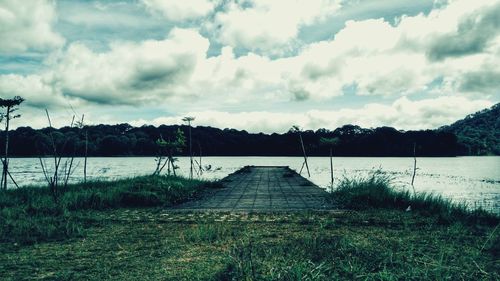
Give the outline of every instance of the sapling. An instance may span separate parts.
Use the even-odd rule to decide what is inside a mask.
[[[174,153],[181,152],[185,145],[185,137],[182,131],[179,128],[175,133],[172,140],[165,140],[161,134],[160,137],[156,142],[159,148],[158,155],[155,160],[157,164],[155,171],[152,175],[159,175],[166,166],[168,175],[170,175],[171,168],[175,177],[176,173],[176,169],[178,168],[174,163],[178,160],[174,157]]]
[[[20,117],[20,114],[13,114],[18,110],[18,106],[25,100],[20,96],[16,96],[11,99],[4,99],[0,98],[0,107],[5,108],[5,113],[0,113],[0,122],[5,121],[5,145],[4,158],[2,159],[2,163],[3,167],[1,180],[0,187],[5,190],[7,189],[7,177],[10,177],[14,184],[17,186],[17,184],[10,173],[8,169],[9,161],[8,148],[9,150],[9,132],[10,120]]]
[[[59,196],[60,190],[60,180],[64,181],[63,182],[63,188],[66,188],[70,177],[73,171],[74,151],[70,158],[65,160],[63,166],[62,177],[60,173],[61,166],[61,162],[63,157],[63,151],[65,150],[68,140],[66,137],[61,147],[61,151],[58,150],[58,146],[55,138],[53,132],[53,128],[51,120],[49,113],[47,109],[45,109],[46,115],[49,125],[49,137],[51,142],[52,148],[51,146],[52,151],[51,152],[54,162],[52,173],[49,172],[47,165],[43,159],[39,156],[39,160],[41,167],[42,171],[47,182],[53,198],[57,204]],[[72,117],[71,128],[74,124],[75,116]]]

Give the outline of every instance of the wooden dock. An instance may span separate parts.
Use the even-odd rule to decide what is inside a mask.
[[[323,189],[314,184],[287,167],[275,166],[247,166],[224,178],[221,181],[224,187],[218,190],[213,194],[197,201],[188,202],[177,207],[175,209],[181,211],[210,211],[233,212],[262,212],[285,211],[314,210],[326,210],[333,209],[333,206],[328,202],[327,197],[328,193]]]

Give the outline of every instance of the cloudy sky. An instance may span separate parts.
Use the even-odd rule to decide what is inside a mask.
[[[350,123],[366,127],[391,126],[401,129],[435,128],[500,102],[500,0],[258,0],[127,0],[117,1],[59,0],[0,0],[0,97],[23,96],[26,100],[22,108],[23,117],[16,120],[16,125],[28,125],[36,128],[48,126],[43,114],[45,107],[50,111],[57,126],[68,125],[74,113],[85,114],[88,123],[169,124],[181,123],[182,116],[196,116],[194,124],[243,129],[253,132],[285,132],[295,123],[307,129],[333,128]]]

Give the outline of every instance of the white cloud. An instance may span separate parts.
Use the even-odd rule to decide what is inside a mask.
[[[500,1],[477,1],[457,0],[442,8],[434,10],[428,15],[421,14],[413,17],[404,16],[395,24],[390,24],[382,19],[374,19],[359,21],[348,21],[343,29],[338,32],[333,39],[307,45],[295,58],[289,58],[295,62],[290,64],[302,70],[294,72],[291,79],[294,85],[299,85],[303,95],[313,97],[328,97],[341,93],[343,88],[348,85],[356,85],[359,95],[406,95],[427,90],[430,83],[438,79],[442,79],[452,86],[451,91],[462,93],[468,91],[467,87],[461,87],[462,81],[467,73],[476,73],[487,66],[491,69],[492,61],[499,61],[500,22],[497,17],[500,12]]]
[[[26,104],[34,107],[49,108],[55,106],[65,106],[67,103],[64,97],[57,90],[53,88],[47,80],[39,75],[29,75],[25,76],[14,74],[9,74],[5,75],[0,75],[0,96],[5,97],[21,96],[26,99]]]
[[[335,129],[346,124],[353,124],[365,127],[393,126],[398,129],[432,129],[449,124],[469,114],[493,105],[489,100],[470,100],[463,97],[443,96],[433,99],[428,99],[416,101],[412,101],[405,97],[400,98],[391,104],[387,105],[372,103],[356,109],[324,110],[311,110],[300,113],[288,113],[256,111],[232,113],[212,110],[208,111],[188,112],[178,116],[157,118],[152,120],[134,120],[129,123],[138,126],[149,124],[157,125],[166,124],[181,124],[182,116],[195,116],[194,126],[211,126],[221,128],[233,128],[255,132],[286,132],[294,125],[298,125],[302,128],[315,130],[321,128]]]
[[[216,14],[215,21],[211,26],[218,30],[219,38],[220,42],[235,47],[242,47],[251,50],[263,50],[277,53],[277,49],[289,44],[291,40],[295,39],[301,26],[309,25],[336,11],[340,6],[338,0],[275,0],[271,1],[263,0],[253,0],[251,1],[231,1],[225,7],[223,11]]]
[[[381,19],[347,22],[345,27],[331,40],[314,43],[304,47],[296,56],[274,59],[253,52],[236,58],[231,47],[224,47],[219,56],[208,57],[209,40],[192,29],[173,29],[164,40],[149,40],[138,43],[116,42],[110,46],[110,50],[100,53],[91,50],[83,44],[73,43],[50,67],[44,77],[46,83],[65,96],[100,104],[136,104],[155,103],[170,104],[187,100],[213,109],[244,104],[247,110],[257,110],[259,104],[282,102],[293,100],[323,100],[342,95],[345,87],[354,86],[358,95],[379,95],[396,97],[424,92],[441,92],[445,94],[472,94],[487,97],[497,94],[494,78],[499,71],[498,66],[500,47],[498,36],[493,33],[491,41],[480,53],[451,57],[437,61],[429,59],[428,51],[433,42],[458,30],[462,22],[467,22],[480,17],[482,13],[488,15],[490,10],[479,4],[467,4],[469,9],[461,10],[461,16],[457,15],[456,6],[465,2],[457,1],[426,16],[404,17],[394,26]],[[429,85],[434,81],[443,80],[442,85]],[[429,29],[439,23],[443,25],[436,29]],[[419,27],[430,27],[425,32]],[[500,7],[500,0],[497,5],[488,7]],[[450,15],[449,9],[456,11]]]
[[[184,0],[180,1],[176,0],[141,0],[144,5],[148,8],[152,10],[160,12],[167,19],[171,21],[182,21],[194,19],[199,18],[205,16],[209,13],[214,10],[215,6],[215,2],[208,0]]]
[[[0,4],[0,52],[10,53],[23,52],[29,50],[47,50],[64,45],[64,38],[53,30],[52,26],[56,20],[55,5],[54,1],[36,0],[17,1],[15,0],[2,0]]]
[[[196,31],[189,29],[173,29],[165,40],[148,40],[140,43],[118,42],[112,45],[109,51],[102,53],[95,53],[84,45],[77,43],[71,44],[66,52],[56,61],[52,71],[53,83],[57,85],[65,95],[79,98],[96,103],[127,104],[157,101],[175,94],[187,94],[186,88],[188,87],[190,78],[199,60],[204,60],[208,46],[208,40],[199,35]]]
[[[499,99],[500,49],[500,32],[493,28],[497,23],[492,15],[500,8],[500,1],[479,1],[457,0],[426,15],[406,16],[393,23],[380,19],[350,21],[331,39],[303,46],[294,56],[273,59],[266,55],[265,49],[291,43],[301,25],[315,24],[322,16],[332,14],[336,10],[335,2],[315,2],[300,11],[300,1],[254,2],[231,2],[215,16],[214,24],[222,24],[219,36],[225,36],[233,32],[244,39],[231,43],[229,37],[219,56],[208,56],[211,36],[204,37],[195,29],[175,28],[163,39],[134,42],[113,42],[106,51],[96,51],[76,41],[46,62],[47,67],[43,72],[29,75],[0,75],[0,90],[9,95],[16,94],[27,97],[27,104],[39,107],[68,104],[124,104],[145,107],[155,104],[174,114],[182,111],[191,112],[201,124],[264,131],[285,130],[295,123],[307,128],[334,127],[349,123],[371,126],[389,125],[399,128],[430,128],[449,123],[467,114],[490,105]],[[384,96],[385,102],[397,100],[392,105],[370,104],[362,108],[332,111],[322,110],[309,110],[315,105],[307,100],[334,102],[336,96],[342,95],[346,87],[355,90],[357,95]],[[281,109],[292,100],[303,101],[303,112],[291,113],[270,112],[277,103]],[[236,56],[231,45],[240,46],[254,42],[256,51]],[[435,95],[434,99],[415,101],[420,93]],[[273,15],[284,20],[267,29]],[[156,124],[175,120],[167,118],[154,120]],[[263,25],[251,24],[253,17],[262,21]],[[289,5],[288,10],[278,10],[279,5]],[[243,113],[226,113],[227,108]],[[319,13],[323,4],[328,9]],[[107,118],[102,122],[110,122],[115,119]],[[483,36],[472,36],[481,31]],[[447,40],[454,44],[446,45]]]

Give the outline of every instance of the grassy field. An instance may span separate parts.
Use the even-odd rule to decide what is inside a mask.
[[[85,213],[79,218],[94,222],[86,231],[85,238],[74,238],[63,241],[22,245],[11,243],[1,243],[0,272],[3,280],[36,279],[49,280],[101,280],[105,279],[122,280],[336,280],[499,280],[500,274],[498,236],[492,237],[493,228],[486,226],[469,226],[459,223],[444,226],[433,218],[396,211],[343,212],[314,214],[307,213],[263,215],[225,214],[168,214],[158,209],[143,209]]]
[[[221,186],[219,183],[185,179],[181,177],[153,176],[144,176],[135,178],[112,181],[98,181],[69,185],[65,190],[59,190],[57,197],[46,187],[27,187],[19,189],[5,191],[0,193],[0,242],[15,242],[25,244],[54,240],[60,240],[77,236],[83,236],[85,221],[75,218],[75,212],[89,210],[104,210],[120,208],[130,208],[159,206],[166,207],[181,203],[203,195],[203,194]]]
[[[332,195],[346,209],[341,211],[266,214],[176,213],[162,208],[195,197],[218,185],[173,178],[145,178],[100,184],[117,190],[107,200],[73,199],[82,187],[72,186],[74,194],[59,203],[62,213],[49,211],[39,217],[59,222],[66,217],[81,229],[77,232],[53,236],[41,235],[36,239],[17,239],[12,232],[3,235],[0,245],[0,280],[278,280],[500,280],[500,242],[497,216],[478,211],[472,212],[442,199],[428,195],[419,197],[394,191],[383,177],[344,181]],[[36,214],[27,213],[27,204],[18,193],[8,194],[18,202],[9,205],[2,200],[2,219],[5,225],[6,212],[16,213],[23,208],[24,219],[36,216],[44,208],[38,207]],[[155,193],[153,205],[141,195],[132,209],[125,194],[131,191],[141,193],[146,191]],[[181,181],[185,192],[174,191],[181,196],[172,196],[159,192],[176,181]],[[97,184],[86,189],[107,193]],[[46,203],[35,206],[52,206],[48,198]],[[406,212],[407,205],[412,205],[412,211]],[[93,196],[81,195],[85,199]]]

